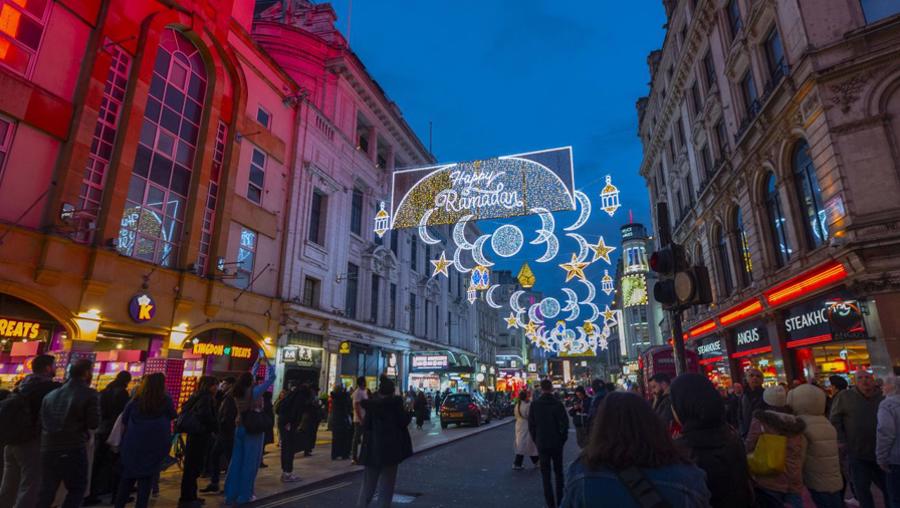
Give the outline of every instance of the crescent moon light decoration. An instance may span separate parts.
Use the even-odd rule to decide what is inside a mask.
[[[427,223],[434,210],[433,208],[425,211],[419,223],[418,231],[419,235],[423,242],[430,245],[434,245],[440,243],[440,239],[436,239],[432,237],[428,231]]]
[[[587,319],[587,321],[594,322],[598,319],[601,314],[600,310],[599,309],[596,304],[592,303],[589,303],[585,305],[590,308],[591,308],[592,312],[592,316],[591,317]]]
[[[537,317],[537,311],[539,310],[540,304],[536,303],[531,305],[528,311],[528,315],[530,320],[534,322],[542,322],[542,320]]]
[[[588,196],[579,190],[575,190],[575,197],[580,206],[579,217],[573,224],[563,229],[566,231],[574,231],[585,225],[591,214],[591,202]]]
[[[570,322],[571,322],[575,320],[579,317],[580,313],[580,306],[576,305],[571,309],[571,313],[566,319],[565,317],[565,321]]]
[[[596,288],[594,284],[587,279],[579,279],[580,282],[585,285],[588,289],[588,295],[584,300],[580,302],[583,305],[593,302],[593,301],[596,296]]]
[[[493,308],[497,309],[502,308],[502,305],[496,304],[493,299],[493,293],[496,289],[500,287],[499,284],[495,284],[488,289],[485,294],[485,300],[488,305]]]
[[[590,245],[584,237],[577,233],[567,233],[566,236],[570,237],[576,240],[579,246],[579,252],[577,258],[577,262],[585,262],[590,252]]]
[[[545,242],[547,245],[547,249],[544,255],[543,255],[535,261],[542,263],[550,261],[555,258],[558,253],[559,249],[559,243],[557,238],[552,232]]]
[[[454,266],[458,272],[462,273],[466,273],[471,272],[472,268],[465,267],[460,260],[460,256],[462,252],[462,249],[458,247],[454,252],[453,258],[453,262]]]
[[[454,242],[460,250],[470,250],[475,246],[467,240],[465,236],[465,228],[468,222],[473,216],[470,214],[463,217],[454,225],[452,235]]]
[[[483,249],[485,242],[492,236],[488,234],[487,235],[483,235],[477,238],[473,244],[472,253],[473,260],[478,264],[487,267],[493,266],[495,264],[484,257]]]

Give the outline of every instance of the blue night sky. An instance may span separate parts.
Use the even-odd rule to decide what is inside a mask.
[[[576,185],[596,203],[589,223],[579,231],[593,244],[603,234],[608,244],[619,245],[619,227],[627,222],[630,209],[635,221],[650,225],[647,189],[638,173],[641,155],[635,100],[648,93],[647,54],[663,44],[665,16],[662,2],[494,0],[485,1],[357,0],[352,6],[350,45],[392,100],[398,104],[408,122],[427,146],[429,121],[433,122],[433,152],[440,162],[461,161],[573,145]],[[536,289],[555,294],[565,274],[556,264],[567,261],[578,244],[560,235],[562,247],[556,259],[542,266],[530,263],[538,278]],[[622,207],[612,219],[599,208],[599,193],[607,173],[621,191]],[[523,249],[516,257],[505,259],[491,256],[496,268],[517,271],[523,260],[541,256],[543,246]],[[616,269],[598,260],[586,271],[598,287],[605,266],[613,276]],[[539,220],[531,217],[511,220],[525,231],[526,241],[532,239]],[[334,0],[339,25],[346,35],[348,0]],[[557,213],[557,232],[574,221],[574,212]],[[480,228],[490,231],[502,222],[479,221]],[[614,263],[621,250],[614,251]]]

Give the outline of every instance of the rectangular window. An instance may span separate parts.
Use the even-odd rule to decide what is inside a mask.
[[[251,159],[247,198],[255,203],[260,204],[263,196],[266,159],[267,158],[265,153],[256,148],[253,148]]]
[[[895,0],[861,0],[861,6],[867,23],[870,24],[900,13],[900,3]]]
[[[352,195],[351,210],[351,232],[361,236],[362,226],[363,193],[355,188]]]
[[[319,308],[320,281],[312,277],[306,276],[304,280],[303,292],[301,302],[302,305],[313,308]]]
[[[0,116],[0,177],[2,177],[6,160],[8,159],[8,155],[12,144],[14,128],[14,122],[10,119]]]
[[[699,84],[696,80],[691,87],[691,93],[693,105],[693,109],[695,116],[700,115],[702,108],[702,100],[699,88]]]
[[[237,286],[245,289],[250,288],[253,280],[254,273],[255,255],[257,248],[257,234],[255,231],[242,227],[240,233],[240,243],[237,258],[237,275],[235,282]]]
[[[431,276],[433,272],[433,265],[431,262],[431,246],[426,244],[425,247],[425,258],[424,263],[426,276]]]
[[[709,144],[707,142],[701,150],[701,157],[703,169],[707,176],[712,176],[714,169],[713,160],[712,162]]]
[[[371,298],[370,319],[373,323],[377,323],[378,319],[380,295],[380,284],[381,280],[380,276],[372,274],[371,291]]]
[[[718,147],[720,160],[725,158],[725,154],[729,151],[729,145],[728,141],[727,132],[725,126],[724,120],[720,118],[718,122],[716,123],[715,128],[716,139]]]
[[[311,203],[310,218],[308,234],[308,241],[320,245],[324,245],[325,236],[324,234],[326,218],[326,213],[327,197],[318,190],[314,190],[311,197]]]
[[[670,159],[673,164],[674,164],[675,159],[676,155],[677,152],[676,152],[674,140],[672,136],[671,135],[668,139],[668,143]]]
[[[364,118],[361,114],[357,114],[357,147],[361,152],[368,153],[369,147],[369,127]]]
[[[390,237],[390,249],[396,256],[398,253],[398,242],[399,232],[395,230],[389,231]]]
[[[424,309],[424,324],[423,337],[429,337],[430,333],[430,327],[429,329],[430,321],[430,317],[431,305],[432,305],[430,301],[426,299]]]
[[[345,316],[356,320],[358,293],[359,266],[352,263],[348,263],[346,276],[347,286],[345,305]]]
[[[397,287],[395,283],[391,283],[389,289],[389,328],[394,329],[396,326],[397,304]]]
[[[765,41],[765,50],[767,63],[770,73],[770,78],[772,85],[778,82],[784,77],[785,71],[784,53],[781,39],[777,27],[773,26]]]
[[[259,105],[256,118],[258,122],[263,126],[268,129],[271,127],[271,114]]]
[[[411,237],[410,258],[410,266],[411,270],[416,271],[417,269],[418,247],[418,242],[416,237]]]
[[[224,159],[225,141],[227,134],[227,127],[224,122],[219,121],[216,135],[209,186],[201,228],[201,234],[197,267],[199,274],[205,274],[208,269],[208,262],[215,220],[220,176]]]
[[[450,311],[448,311],[447,314],[447,319],[446,323],[447,331],[447,340],[449,345],[452,345],[452,315]]]
[[[751,70],[748,70],[740,82],[741,93],[744,101],[745,109],[747,116],[752,118],[757,114],[759,109],[758,94]]]
[[[681,118],[678,118],[675,125],[678,142],[679,149],[683,148],[685,144],[685,137],[684,130]]]
[[[130,67],[132,60],[131,56],[120,47],[107,41],[107,50],[112,56],[110,66],[107,75],[103,93],[80,191],[78,208],[83,212],[88,213],[94,218],[98,216],[105,184],[105,176],[116,141],[118,124],[127,87]],[[93,237],[93,230],[83,230],[75,234],[75,241],[89,243]],[[2,54],[3,42],[0,38],[0,54]],[[0,168],[2,168],[2,155],[0,155]],[[2,14],[0,14],[0,26],[2,26]]]
[[[731,31],[732,37],[736,37],[742,27],[742,22],[740,10],[738,3],[738,0],[729,0],[729,1],[726,7],[729,24]]]
[[[18,73],[24,75],[28,75],[33,67],[35,58],[41,43],[45,23],[46,23],[48,0],[0,0],[0,63]]]
[[[706,83],[707,90],[711,90],[716,82],[716,71],[715,66],[711,52],[711,50],[708,50],[703,59],[703,66]]]
[[[416,336],[416,296],[414,293],[410,293],[409,298],[409,333]]]

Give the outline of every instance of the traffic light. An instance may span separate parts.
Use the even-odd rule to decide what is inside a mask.
[[[660,280],[655,283],[653,290],[654,299],[668,309],[679,309],[694,305],[710,304],[712,300],[708,270],[702,266],[690,266],[686,256],[684,248],[680,245],[672,243],[652,254],[649,261],[650,268],[660,275]]]

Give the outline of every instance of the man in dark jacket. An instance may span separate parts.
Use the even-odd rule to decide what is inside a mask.
[[[59,383],[53,381],[54,369],[54,357],[49,355],[40,355],[32,361],[32,373],[24,379],[15,391],[17,395],[23,397],[28,405],[32,419],[32,428],[29,434],[30,438],[20,444],[8,444],[4,451],[4,464],[2,486],[0,486],[0,506],[30,507],[36,504],[41,482],[40,451],[40,439],[41,433],[40,410],[44,397],[53,390],[59,387]]]
[[[861,368],[856,374],[856,387],[842,391],[840,396],[835,398],[831,409],[830,420],[837,430],[839,444],[846,449],[849,460],[850,473],[856,496],[862,508],[870,508],[875,507],[870,485],[873,483],[886,495],[885,473],[877,464],[875,454],[878,406],[884,398],[875,382],[873,374]]]
[[[182,507],[195,507],[203,503],[197,496],[197,481],[203,469],[206,453],[209,449],[212,437],[217,430],[218,423],[215,405],[215,393],[217,389],[217,378],[210,376],[203,376],[199,379],[197,390],[185,403],[182,409],[182,414],[178,421],[187,428],[176,428],[176,431],[185,433],[186,437],[181,485],[181,492],[178,503]]]
[[[220,385],[215,398],[217,402],[217,418],[218,428],[211,451],[209,455],[208,466],[210,477],[210,483],[199,491],[204,493],[219,492],[219,482],[223,460],[226,466],[230,460],[233,447],[236,427],[237,405],[230,391],[235,383],[234,377],[228,377]]]
[[[753,415],[758,410],[765,410],[769,408],[763,399],[763,373],[758,369],[752,368],[747,370],[745,377],[746,379],[746,387],[740,402],[740,431],[742,439],[745,439],[749,431]]]
[[[282,471],[281,482],[294,482],[301,481],[300,477],[293,473],[294,457],[299,448],[299,432],[298,428],[301,420],[303,409],[309,391],[305,384],[301,388],[292,383],[287,389],[288,393],[277,405],[277,423],[281,440],[281,465]]]
[[[80,507],[87,489],[88,471],[87,445],[90,438],[90,432],[98,428],[100,421],[98,393],[90,387],[93,365],[90,360],[79,360],[71,366],[67,383],[47,394],[42,403],[41,412],[42,432],[40,448],[41,467],[43,476],[37,504],[38,508],[50,508],[61,482],[68,491],[62,507]]]
[[[360,452],[359,460],[365,466],[364,479],[357,506],[369,506],[377,487],[380,506],[389,507],[392,501],[398,467],[401,462],[412,455],[412,444],[408,429],[411,417],[404,407],[403,398],[395,394],[395,383],[382,375],[377,396],[360,402],[365,411],[363,426],[363,440]]]
[[[657,373],[649,379],[649,387],[653,397],[652,408],[657,415],[662,421],[666,429],[671,431],[673,422],[673,418],[669,393],[669,389],[671,378],[668,374],[662,373]]]
[[[331,409],[329,417],[329,426],[332,432],[332,441],[331,460],[345,459],[349,459],[352,434],[352,403],[349,395],[340,381],[335,383],[334,390],[331,394]]]
[[[554,395],[551,380],[545,379],[540,382],[541,395],[531,403],[528,418],[529,433],[539,452],[539,462],[542,476],[544,493],[546,503],[549,508],[554,508],[561,503],[564,487],[563,464],[563,449],[568,436],[569,420],[564,406]],[[555,475],[556,493],[555,497],[551,478],[551,466]]]
[[[588,420],[587,425],[589,427],[603,399],[607,393],[607,387],[605,382],[600,379],[593,379],[591,386],[593,394],[589,406],[587,413]]]
[[[128,391],[128,386],[133,376],[127,371],[120,371],[113,380],[100,392],[99,399],[101,420],[94,439],[94,460],[92,466],[90,493],[84,500],[84,506],[90,506],[100,504],[100,496],[110,493],[114,493],[118,486],[118,479],[115,465],[116,459],[114,454],[106,442],[118,417],[122,413],[130,398]]]

